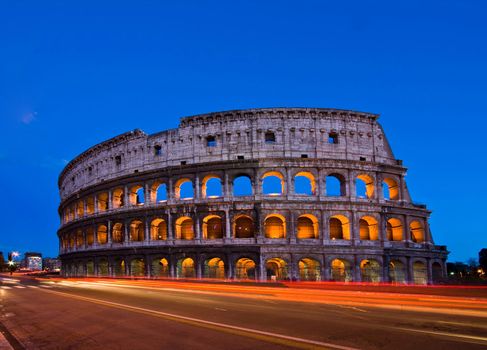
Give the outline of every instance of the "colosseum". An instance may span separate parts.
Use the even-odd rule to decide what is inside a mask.
[[[334,109],[295,108],[275,108],[219,112],[181,118],[179,127],[149,135],[138,129],[118,136],[91,147],[69,163],[59,176],[61,226],[58,231],[64,276],[143,276],[153,278],[205,278],[235,280],[381,282],[427,284],[445,278],[446,247],[435,245],[428,224],[430,212],[425,205],[413,202],[406,187],[406,170],[401,161],[395,158],[376,114]]]

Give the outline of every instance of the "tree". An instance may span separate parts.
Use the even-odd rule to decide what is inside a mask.
[[[487,273],[487,248],[484,248],[480,250],[479,255],[479,264],[482,269],[485,272],[483,273]]]

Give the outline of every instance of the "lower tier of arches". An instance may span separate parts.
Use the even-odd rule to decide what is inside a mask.
[[[270,281],[325,281],[412,284],[432,284],[441,282],[446,276],[445,257],[431,252],[421,255],[413,252],[409,255],[402,255],[334,253],[330,254],[273,252],[261,252],[252,247],[246,251],[227,251],[212,249],[204,252],[188,250],[158,252],[150,251],[141,253],[109,251],[104,254],[88,254],[62,255],[62,274],[66,277],[123,277],[160,278],[187,278]]]

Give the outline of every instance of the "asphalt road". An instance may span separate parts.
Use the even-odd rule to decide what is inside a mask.
[[[12,280],[0,278],[0,322],[18,342],[13,347],[19,349],[264,349],[314,348],[337,349],[487,349],[487,296],[453,296],[333,290],[319,290],[306,288],[227,285],[203,283],[131,281],[43,280],[16,277]]]

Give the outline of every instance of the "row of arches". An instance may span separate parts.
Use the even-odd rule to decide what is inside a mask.
[[[150,259],[136,258],[127,261],[122,258],[117,258],[110,262],[103,258],[97,261],[96,268],[93,260],[86,263],[69,264],[63,273],[69,276],[90,276],[94,275],[119,277],[124,276],[162,278],[200,278],[217,279],[258,280],[283,281],[296,279],[302,281],[317,281],[328,280],[340,282],[348,282],[357,281],[372,283],[389,282],[401,284],[407,283],[426,284],[430,281],[441,281],[443,274],[443,266],[438,262],[432,262],[431,267],[432,276],[428,276],[428,269],[426,263],[420,260],[412,262],[409,270],[403,261],[396,259],[391,260],[384,268],[376,259],[362,259],[355,269],[349,260],[341,258],[333,259],[329,264],[328,268],[324,269],[319,261],[311,257],[304,257],[299,260],[296,265],[292,266],[284,259],[280,257],[272,257],[263,261],[264,266],[260,267],[256,261],[249,257],[241,257],[234,261],[231,269],[225,259],[217,256],[207,258],[200,263],[194,257],[183,257],[175,261],[173,266],[167,257],[159,257]]]
[[[96,213],[128,206],[138,206],[143,205],[147,202],[154,203],[166,202],[170,194],[166,183],[162,181],[155,181],[149,186],[138,184],[131,186],[120,187],[85,198],[66,208],[63,213],[63,222],[69,222],[75,219]],[[193,180],[187,176],[176,180],[173,186],[174,190],[172,198],[182,200],[188,200],[196,197],[209,199],[222,197],[226,193],[221,178],[216,175],[206,175],[201,182],[201,193],[195,193]],[[260,178],[261,186],[260,193],[270,196],[280,196],[290,192],[287,188],[284,174],[277,170],[265,172]],[[292,179],[293,185],[293,195],[317,196],[317,184],[316,177],[311,171],[298,171]],[[333,173],[326,176],[324,183],[325,195],[332,197],[337,196],[346,196],[346,180],[344,176],[338,173]],[[355,196],[359,198],[375,198],[375,180],[370,174],[359,174],[355,179]],[[250,196],[255,193],[253,181],[249,175],[238,175],[232,181],[232,196]],[[399,200],[399,186],[397,180],[392,177],[387,177],[382,180],[383,198],[389,200]]]
[[[146,240],[156,241],[169,239],[167,219],[157,217],[148,222],[150,226],[146,229],[144,221],[135,219],[126,224],[122,222],[112,222],[110,233],[107,224],[100,224],[95,227],[87,227],[84,233],[81,229],[62,237],[62,248],[67,249],[94,245],[95,241],[99,244],[116,243],[121,243],[125,241],[138,242]],[[269,239],[283,239],[288,237],[287,231],[288,227],[285,215],[274,213],[266,216],[263,222],[262,236]],[[224,239],[226,230],[223,216],[212,214],[203,218],[201,222],[201,238],[210,240],[215,239]],[[296,219],[296,239],[320,239],[319,221],[316,216],[309,214],[303,214]],[[242,239],[255,238],[259,232],[252,216],[242,214],[234,217],[232,223],[232,238]],[[351,240],[351,225],[349,219],[343,215],[334,215],[329,218],[328,227],[329,240]],[[192,240],[198,237],[193,218],[189,216],[180,216],[174,222],[174,239],[183,240]],[[380,241],[379,224],[375,217],[366,215],[359,219],[359,239],[363,241]],[[405,239],[404,228],[401,220],[397,218],[389,218],[386,223],[386,241],[401,241]],[[420,243],[425,241],[425,231],[421,222],[414,220],[409,223],[409,238],[414,242]]]

